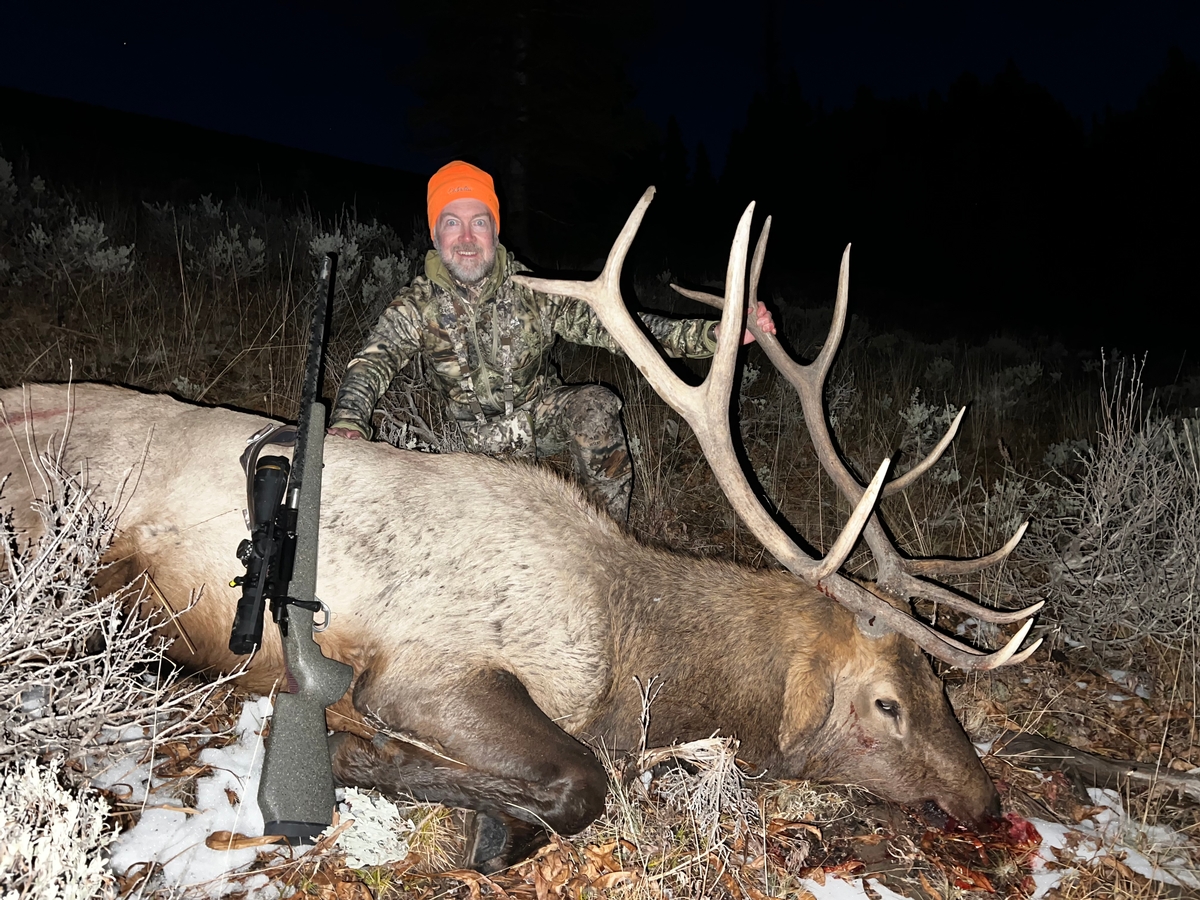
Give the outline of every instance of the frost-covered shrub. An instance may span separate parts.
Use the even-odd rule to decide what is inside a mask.
[[[958,413],[956,408],[948,404],[937,405],[926,403],[920,399],[920,388],[914,388],[906,407],[899,410],[899,416],[905,427],[900,447],[915,465],[928,455],[945,434]],[[926,476],[941,484],[954,484],[960,480],[960,475],[952,460],[944,456]]]
[[[104,823],[109,808],[102,798],[85,793],[76,794],[60,785],[61,758],[44,766],[31,758],[21,762],[10,760],[0,767],[0,884],[0,897],[45,900],[82,900],[116,896],[115,884],[103,853],[115,836],[115,831]]]
[[[1169,419],[1143,403],[1139,371],[1135,367],[1128,376],[1120,368],[1114,382],[1104,388],[1104,420],[1094,447],[1078,447],[1080,475],[1067,478],[1040,499],[1039,519],[1028,540],[1039,563],[1049,572],[1048,609],[1072,638],[1086,644],[1099,658],[1128,667],[1146,640],[1183,651],[1185,660],[1195,666],[1200,633],[1200,419]]]
[[[364,280],[362,287],[362,295],[368,320],[377,317],[400,290],[408,285],[412,277],[411,260],[389,254],[384,257],[377,257],[372,260],[370,272]]]
[[[91,584],[113,535],[115,507],[101,502],[46,460],[42,474],[54,493],[36,505],[44,534],[32,544],[18,535],[0,483],[0,707],[7,713],[0,721],[0,763],[50,754],[79,759],[103,745],[108,753],[133,752],[192,727],[217,683],[182,686],[173,674],[159,674],[166,639],[155,631],[152,623],[130,611],[140,599],[156,597],[148,580],[98,598]]]
[[[198,246],[189,241],[183,242],[187,253],[187,270],[192,273],[209,275],[217,279],[232,276],[240,281],[262,273],[266,265],[266,242],[251,229],[244,240],[241,235],[241,226],[225,221],[225,227],[211,231]]]
[[[134,262],[134,245],[110,245],[105,223],[96,217],[79,211],[72,206],[64,220],[56,224],[52,222],[35,222],[28,228],[21,247],[23,260],[32,271],[53,281],[82,274],[101,275],[117,275],[131,272]]]

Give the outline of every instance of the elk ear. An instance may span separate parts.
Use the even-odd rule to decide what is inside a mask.
[[[789,669],[784,699],[784,704],[778,737],[780,747],[785,753],[797,738],[811,743],[812,736],[818,732],[832,712],[834,700],[833,677],[827,663],[820,658],[797,658]]]

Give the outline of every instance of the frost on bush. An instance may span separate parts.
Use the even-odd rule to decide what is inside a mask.
[[[209,275],[216,279],[231,276],[240,281],[262,273],[266,266],[266,242],[251,228],[247,237],[241,238],[241,225],[231,224],[226,220],[224,227],[208,233],[198,246],[189,241],[183,242],[187,253],[187,268],[189,272]]]
[[[956,408],[948,404],[939,406],[921,401],[920,388],[914,388],[906,407],[898,411],[905,428],[900,447],[915,465],[926,457],[946,433],[958,413]],[[944,485],[955,484],[960,480],[960,473],[951,459],[943,457],[927,475],[930,479]]]
[[[18,528],[4,479],[0,479],[0,706],[6,713],[0,721],[0,820],[0,897],[67,898],[104,896],[112,893],[101,854],[113,838],[104,828],[104,803],[83,792],[87,782],[63,762],[86,759],[91,766],[143,754],[151,745],[206,732],[202,725],[213,693],[227,678],[205,684],[160,674],[165,641],[148,621],[126,611],[145,598],[148,582],[99,597],[91,585],[112,538],[120,491],[105,504],[45,456],[32,476],[48,493],[34,504],[40,537],[30,540],[28,530]],[[15,511],[27,528],[28,510]]]
[[[6,898],[36,898],[40,900],[80,900],[116,896],[114,881],[103,853],[116,835],[105,823],[108,807],[102,798],[84,793],[77,795],[60,786],[62,763],[58,758],[45,767],[31,758],[20,762],[9,759],[0,769],[0,896]]]
[[[0,482],[0,706],[8,713],[0,724],[0,765],[27,758],[57,755],[76,760],[103,746],[109,755],[139,752],[152,742],[190,733],[219,682],[206,683],[179,682],[174,674],[159,674],[166,639],[155,630],[153,623],[129,611],[156,596],[148,579],[101,597],[91,586],[113,534],[115,504],[99,503],[89,492],[44,459],[41,474],[54,493],[34,507],[42,522],[42,537],[32,542],[17,530],[11,513],[6,512],[4,485]]]
[[[78,274],[113,275],[129,273],[133,266],[134,245],[110,245],[105,223],[93,216],[81,213],[73,207],[58,226],[51,224],[49,232],[43,222],[34,222],[26,232],[21,250],[25,261],[37,274],[55,281]]]
[[[365,278],[361,289],[368,320],[376,318],[401,289],[408,285],[412,276],[411,260],[388,253],[387,257],[375,257],[371,263],[370,272]]]
[[[1054,491],[1056,506],[1046,510],[1032,535],[1032,549],[1049,572],[1048,607],[1070,636],[1086,644],[1100,659],[1127,667],[1147,639],[1165,647],[1182,649],[1184,660],[1194,666],[1200,638],[1200,606],[1196,598],[1200,580],[1200,419],[1168,419],[1144,404],[1137,366],[1127,375],[1120,371],[1103,392],[1104,419],[1094,447],[1082,453],[1079,477],[1065,479]]]

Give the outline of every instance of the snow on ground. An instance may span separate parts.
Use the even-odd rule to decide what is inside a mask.
[[[1071,827],[1035,819],[1030,820],[1044,838],[1039,855],[1040,862],[1033,874],[1037,888],[1031,900],[1044,896],[1073,870],[1045,870],[1045,862],[1056,860],[1054,849],[1066,850],[1078,862],[1087,863],[1105,856],[1122,855],[1124,864],[1147,879],[1181,887],[1200,890],[1200,877],[1192,869],[1184,853],[1171,851],[1186,845],[1186,838],[1171,830],[1130,819],[1118,794],[1112,790],[1090,789],[1089,794],[1094,804],[1101,809],[1096,814]],[[1141,847],[1154,854],[1154,861],[1137,849]]]
[[[197,761],[211,767],[211,773],[197,779],[194,809],[187,809],[169,793],[171,782],[151,784],[152,762],[138,763],[131,758],[92,777],[96,786],[116,791],[129,802],[143,804],[138,822],[119,836],[111,847],[110,866],[120,876],[151,862],[162,866],[153,883],[192,889],[201,896],[219,897],[233,890],[265,888],[269,879],[263,875],[231,884],[226,876],[247,869],[256,859],[257,848],[214,850],[206,846],[206,838],[218,831],[261,837],[264,823],[256,800],[262,759],[261,725],[273,708],[269,697],[246,703],[236,726],[237,741],[224,748],[203,749]]]
[[[870,897],[865,891],[862,878],[856,878],[851,881],[844,881],[835,877],[828,877],[823,885],[809,879],[801,879],[801,886],[819,900],[866,900]],[[883,900],[908,900],[904,895],[898,894],[874,879],[867,879],[872,890]]]
[[[256,801],[262,757],[262,724],[272,711],[271,701],[264,697],[246,703],[235,731],[238,739],[227,747],[203,749],[198,761],[211,767],[211,773],[197,778],[195,809],[186,809],[170,793],[171,782],[151,784],[151,764],[128,761],[94,776],[96,786],[116,790],[131,802],[143,804],[138,823],[118,837],[111,849],[111,866],[118,875],[125,875],[150,862],[162,867],[150,886],[174,885],[193,897],[218,898],[230,892],[250,890],[255,897],[273,897],[266,875],[230,877],[249,868],[262,848],[210,849],[205,840],[219,830],[253,837],[263,834],[263,818]],[[1167,829],[1129,819],[1117,792],[1094,789],[1089,792],[1099,811],[1075,826],[1066,826],[1041,820],[1031,820],[1043,839],[1032,873],[1036,888],[1031,900],[1043,897],[1074,870],[1056,867],[1061,864],[1055,850],[1084,865],[1106,855],[1121,854],[1125,865],[1149,879],[1200,891],[1200,877],[1189,868],[1182,849],[1186,839]],[[357,819],[337,840],[351,861],[365,865],[381,865],[402,859],[407,852],[406,839],[413,826],[385,800],[352,790],[338,791],[341,817]],[[808,879],[801,885],[819,900],[861,900],[868,897],[861,878],[845,880],[830,876],[823,885]],[[885,900],[903,897],[870,878],[870,888]]]

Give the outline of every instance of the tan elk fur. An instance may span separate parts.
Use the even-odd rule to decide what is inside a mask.
[[[639,684],[657,675],[665,685],[652,710],[649,740],[662,744],[720,733],[739,737],[744,756],[774,775],[856,783],[887,798],[917,806],[931,801],[958,819],[977,820],[999,810],[997,795],[922,652],[907,637],[864,635],[851,613],[785,572],[751,568],[643,546],[586,501],[580,490],[546,470],[469,455],[429,455],[331,437],[326,440],[317,595],[332,608],[331,626],[318,638],[327,654],[353,665],[357,683],[330,717],[332,727],[368,736],[367,715],[434,748],[453,762],[436,764],[408,749],[350,737],[334,754],[337,777],[576,831],[602,809],[604,776],[592,756],[554,727],[586,743],[621,750],[638,745],[642,707]],[[245,479],[237,461],[247,439],[268,419],[115,387],[85,384],[72,387],[35,385],[0,392],[0,479],[11,472],[0,499],[33,538],[31,504],[42,491],[39,455],[59,458],[63,469],[119,508],[119,529],[110,553],[112,576],[130,580],[145,573],[176,610],[199,598],[179,622],[196,652],[176,640],[171,655],[193,668],[227,670],[241,662],[226,649],[238,591],[227,583],[243,570],[234,553],[244,536]],[[278,635],[268,621],[264,642],[243,680],[254,691],[270,691],[282,674]],[[876,701],[898,704],[899,716],[888,715]]]

